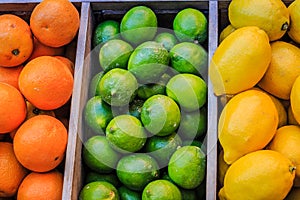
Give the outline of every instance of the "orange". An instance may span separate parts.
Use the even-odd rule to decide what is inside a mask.
[[[60,172],[56,171],[50,171],[52,172],[43,173],[39,173],[33,172],[26,176],[24,180],[22,182],[19,188],[17,195],[17,199],[20,200],[61,200],[62,196],[63,179],[63,175]]]
[[[20,92],[14,87],[5,83],[0,83],[0,95],[1,99],[0,104],[0,134],[9,132],[17,128],[24,120],[26,116],[26,107],[25,100]]]
[[[3,197],[10,197],[14,196],[17,192],[17,190],[21,182],[26,175],[27,174],[27,170],[20,164],[16,158],[13,150],[13,146],[11,143],[5,142],[0,142],[0,200],[2,196]]]
[[[73,76],[74,74],[74,68],[75,68],[74,64],[69,58],[62,56],[53,56],[63,62],[68,68],[72,74]]]
[[[64,157],[65,152],[67,143],[67,131],[64,125],[57,119],[51,116],[45,115],[38,115],[27,120],[20,126],[15,135],[13,141],[15,154],[20,163],[27,168],[33,171],[40,172],[44,172],[49,171],[53,169],[59,165],[62,161]]]
[[[19,65],[26,61],[30,56],[32,52],[33,48],[33,43],[32,34],[29,26],[24,20],[19,17],[15,15],[9,14],[4,14],[0,16],[0,42],[1,46],[0,51],[0,66],[10,67]]]
[[[52,110],[41,110],[37,108],[28,101],[26,99],[27,113],[25,121],[26,120],[27,120],[35,116],[40,115],[47,115],[55,117],[55,112]]]
[[[19,86],[20,90],[27,100],[29,101],[36,107],[43,110],[52,110],[60,107],[66,103],[70,98],[72,93],[73,85],[73,77],[69,69],[65,67],[64,63],[56,58],[49,56],[43,56],[36,58],[26,64],[19,76]]]
[[[3,82],[11,85],[18,89],[19,89],[18,84],[18,79],[19,75],[23,68],[23,67],[21,64],[20,66],[14,67],[0,67],[0,82]]]
[[[76,35],[79,28],[79,23],[80,23],[78,10],[76,8],[69,0],[44,0],[35,7],[30,17],[30,27],[35,37],[42,43],[48,46],[55,47],[60,47],[65,45],[71,42]]]

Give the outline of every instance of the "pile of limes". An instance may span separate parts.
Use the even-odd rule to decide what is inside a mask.
[[[173,30],[158,27],[158,20],[156,14],[147,6],[135,6],[126,12],[121,21],[109,20],[101,22],[95,29],[93,37],[93,44],[99,56],[100,67],[90,83],[89,98],[84,109],[84,121],[87,128],[85,133],[92,132],[91,136],[84,141],[82,156],[87,169],[85,184],[80,193],[79,198],[87,200],[92,199],[168,199],[172,200],[189,199],[204,199],[205,190],[206,156],[203,141],[206,134],[207,114],[206,106],[207,98],[207,86],[205,81],[207,69],[207,52],[201,45],[207,38],[207,19],[201,11],[193,8],[186,8],[177,13],[173,20]]]

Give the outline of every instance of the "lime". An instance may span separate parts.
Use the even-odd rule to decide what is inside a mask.
[[[141,111],[142,107],[144,103],[144,100],[139,99],[135,99],[130,103],[129,108],[129,114],[139,119],[140,119]]]
[[[174,46],[170,51],[171,62],[171,66],[177,71],[181,73],[185,73],[200,74],[203,78],[206,76],[207,72],[208,59],[206,50],[201,46],[190,42],[183,42]]]
[[[174,132],[174,133],[167,136],[162,136],[164,137],[159,136],[155,136],[148,138],[147,143],[146,141],[145,148],[146,152],[150,152],[150,155],[154,157],[160,166],[161,167],[165,167],[168,163],[172,155],[182,144],[181,138]]]
[[[92,81],[91,79],[89,90],[89,94],[91,97],[100,95],[100,91],[99,84],[101,79],[104,74],[104,72],[102,71],[93,76]]]
[[[100,86],[100,95],[104,101],[113,106],[120,106],[129,105],[130,102],[134,99],[138,85],[136,78],[128,71],[123,69],[117,68],[116,68],[109,71],[101,78],[99,88]]]
[[[154,40],[159,43],[161,43],[163,47],[167,49],[169,52],[178,42],[178,41],[174,35],[170,33],[166,32],[161,33],[157,34],[157,35]]]
[[[85,185],[80,192],[79,196],[79,200],[97,200],[101,199],[102,200],[120,200],[117,189],[111,184],[107,182],[101,181],[95,181],[97,182],[92,182]]]
[[[82,156],[85,164],[91,169],[97,172],[102,173],[108,173],[112,172],[115,168],[120,157],[120,155],[112,149],[107,140],[105,136],[101,136],[97,135],[90,138],[84,143],[83,151]]]
[[[201,11],[191,8],[187,8],[182,10],[175,16],[173,23],[173,30],[174,30],[177,37],[180,41],[191,41],[196,40],[200,43],[204,42],[206,40],[207,36],[207,20],[205,16]]]
[[[197,187],[201,184],[204,179],[206,170],[206,159],[205,155],[199,147],[193,146],[184,146],[175,151],[170,160],[168,167],[168,172],[170,177],[176,184],[185,189],[193,189]]]
[[[180,74],[176,75],[170,79],[166,86],[166,91],[167,95],[177,102],[181,108],[187,111],[193,111],[197,110],[203,106],[206,103],[207,99],[207,86],[204,80],[197,76],[192,74]]]
[[[150,182],[144,189],[142,195],[142,199],[145,200],[179,200],[183,199],[181,195],[181,193],[177,186],[170,182],[166,180],[157,180]]]
[[[109,40],[109,39],[118,38],[119,36],[120,29],[119,28],[119,22],[112,20],[107,20],[98,24],[95,29],[93,37],[93,46],[96,47],[96,46]]]
[[[146,100],[142,108],[141,117],[142,122],[147,130],[153,134],[156,135],[161,136],[165,136],[171,134],[178,128],[180,121],[180,111],[178,106],[175,102],[175,101],[168,97],[164,95],[155,95]]]
[[[185,140],[182,142],[182,146],[194,146],[199,147],[204,153],[206,150],[206,148],[205,143],[204,145],[201,141],[197,140]]]
[[[85,184],[92,182],[99,181],[103,181],[111,183],[113,186],[117,188],[118,187],[121,185],[120,181],[118,179],[117,175],[114,173],[104,174],[96,173],[98,172],[89,171],[86,175],[85,180]]]
[[[129,115],[120,115],[113,118],[108,125],[106,129],[106,137],[112,147],[119,152],[124,153],[136,152],[142,148],[146,142],[147,136],[141,123],[140,120],[133,116]]]
[[[160,84],[145,84],[147,85],[143,85],[138,88],[137,93],[138,97],[143,98],[141,99],[146,99],[150,98],[150,97],[155,95],[160,94],[164,95],[165,93],[165,86]]]
[[[128,60],[133,50],[132,46],[126,42],[122,40],[118,39],[112,39],[114,40],[110,40],[103,45],[100,50],[99,54],[99,58],[100,66],[105,70],[103,71],[108,71],[114,68],[121,68],[126,69],[127,67]]]
[[[94,96],[88,100],[85,106],[84,113],[84,117],[85,121],[87,124],[93,131],[102,135],[104,135],[104,130],[105,132],[106,127],[113,117],[112,111],[109,105],[104,102],[100,96]]]
[[[129,189],[125,186],[124,185],[119,188],[118,189],[118,190],[121,200],[141,200],[142,198],[141,199],[141,195],[140,193]]]
[[[131,55],[128,62],[128,70],[134,74],[139,81],[139,82],[146,83],[155,83],[163,74],[167,69],[168,68],[169,60],[169,53],[161,44],[154,41],[149,41],[141,44],[137,47],[136,48]]]
[[[128,11],[126,12],[121,21],[120,27],[120,31],[123,38],[131,43],[137,45],[143,42],[148,41],[153,39],[156,33],[157,29],[157,19],[155,13],[149,8],[145,6],[135,6]]]
[[[198,138],[204,134],[206,133],[207,123],[207,114],[206,107],[204,106],[199,110],[191,112],[181,112],[181,120],[179,128],[177,132],[182,138],[188,140],[192,140]]]
[[[154,158],[148,155],[141,153],[139,154],[133,154],[122,157],[119,161],[117,165],[117,175],[119,179],[124,185],[130,189],[137,191],[142,191],[147,184],[153,180],[159,177],[159,168],[157,163]]]

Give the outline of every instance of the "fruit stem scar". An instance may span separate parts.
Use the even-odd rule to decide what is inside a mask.
[[[12,54],[16,56],[21,52],[17,49],[13,49],[15,50],[12,50]]]
[[[281,30],[286,31],[289,27],[289,26],[288,22],[286,22],[282,25]]]
[[[296,169],[296,167],[294,166],[290,166],[289,169],[290,172],[293,173],[293,171],[297,170]]]
[[[41,112],[40,111],[38,108],[34,108],[32,112],[37,115]]]

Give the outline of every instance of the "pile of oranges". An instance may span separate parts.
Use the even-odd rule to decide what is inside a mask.
[[[68,139],[67,127],[68,123],[68,109],[73,87],[74,64],[72,60],[64,56],[66,46],[73,42],[79,28],[79,13],[75,6],[68,0],[45,0],[35,6],[28,22],[14,14],[6,14],[0,15],[0,94],[1,98],[0,105],[0,197],[15,197],[20,200],[33,199],[61,199],[63,182],[62,168]]]

